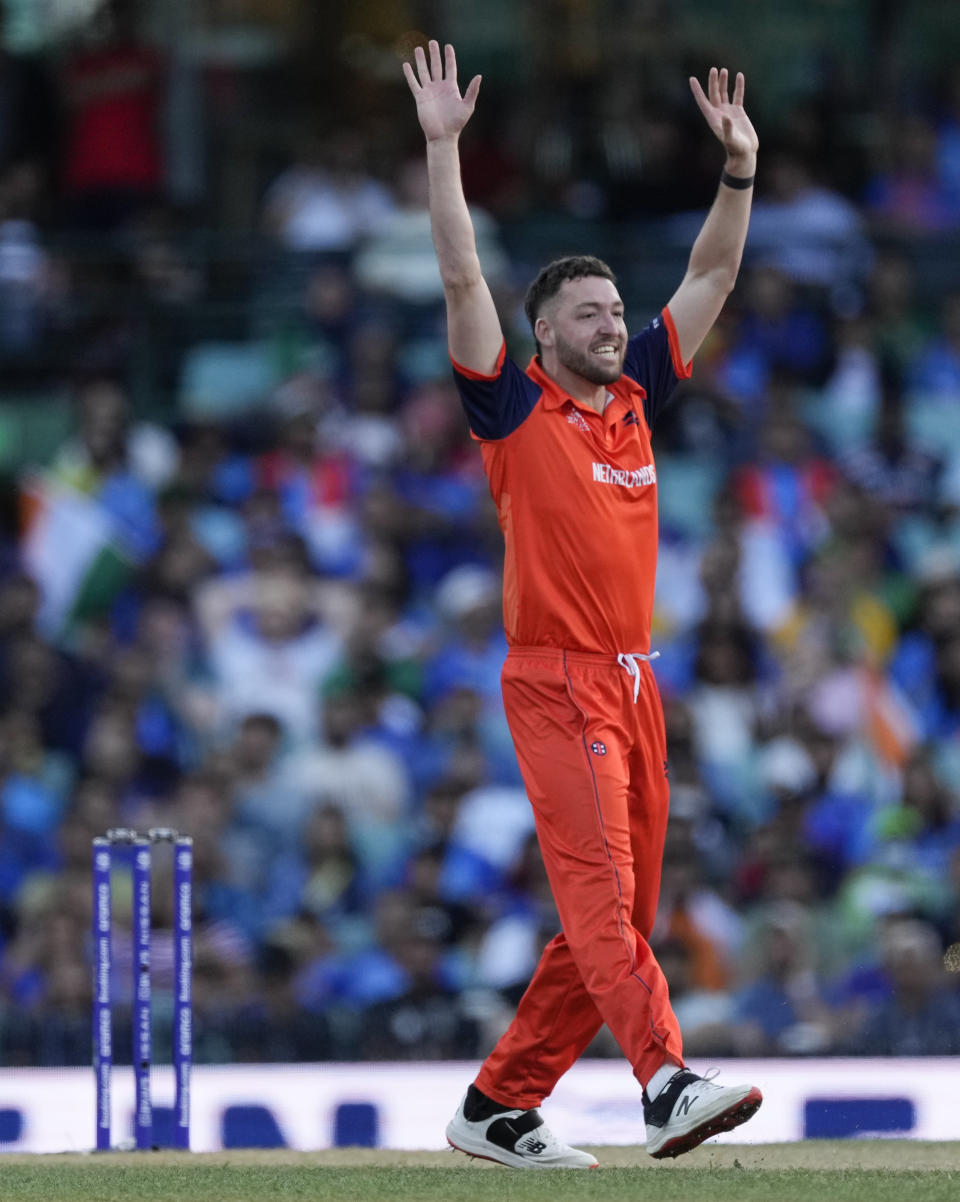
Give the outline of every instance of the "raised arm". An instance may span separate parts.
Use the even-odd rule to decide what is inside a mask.
[[[416,69],[407,62],[402,67],[417,106],[417,114],[426,139],[431,227],[446,301],[449,347],[452,358],[463,367],[487,375],[494,373],[503,341],[499,319],[477,255],[475,235],[462,187],[458,144],[460,134],[473,112],[481,80],[475,75],[462,97],[458,86],[456,60],[453,46],[445,45],[443,62],[437,41],[429,41],[429,65],[422,47],[415,50]]]
[[[728,95],[728,71],[710,68],[707,95],[694,77],[690,79],[691,90],[708,124],[726,150],[726,161],[717,195],[692,249],[686,274],[669,304],[684,364],[692,358],[714,323],[737,278],[747,232],[753,192],[752,183],[756,165],[758,138],[743,106],[745,83],[743,73],[737,74],[732,103]]]

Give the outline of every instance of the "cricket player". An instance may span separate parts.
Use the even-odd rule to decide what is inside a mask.
[[[736,281],[748,226],[758,140],[743,105],[745,81],[713,67],[705,90],[691,78],[693,97],[727,154],[716,197],[693,247],[685,275],[667,305],[641,332],[629,336],[614,273],[591,255],[563,258],[544,267],[528,289],[526,308],[537,350],[525,371],[507,356],[500,321],[481,268],[460,175],[458,140],[475,108],[481,77],[460,92],[454,48],[431,41],[403,67],[426,141],[432,231],[443,284],[453,371],[473,436],[478,440],[505,541],[503,608],[509,650],[502,676],[503,701],[563,930],[546,947],[512,1023],[489,1056],[446,1130],[449,1143],[466,1153],[522,1168],[589,1168],[596,1158],[562,1143],[547,1128],[537,1108],[606,1022],[643,1088],[647,1151],[654,1157],[675,1156],[751,1118],[763,1100],[756,1087],[723,1085],[687,1070],[665,978],[647,942],[655,919],[668,810],[667,752],[661,705],[651,662],[650,635],[657,553],[657,475],[651,447],[651,429],[677,381],[690,376],[691,362]]]

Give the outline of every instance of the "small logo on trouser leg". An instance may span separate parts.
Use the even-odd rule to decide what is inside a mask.
[[[600,741],[594,741],[591,745],[591,749],[592,753],[599,756],[603,756],[607,754],[607,749],[604,743]]]

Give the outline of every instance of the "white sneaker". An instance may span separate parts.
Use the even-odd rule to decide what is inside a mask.
[[[530,1169],[583,1169],[598,1167],[598,1162],[592,1155],[564,1144],[557,1139],[545,1124],[538,1110],[507,1110],[477,1122],[466,1119],[463,1100],[446,1129],[446,1138],[452,1147],[470,1156],[490,1160],[512,1167]]]
[[[757,1088],[747,1085],[730,1087],[717,1085],[712,1079],[698,1076],[687,1069],[679,1069],[652,1102],[644,1096],[647,1152],[654,1158],[675,1157],[692,1149],[713,1135],[733,1129],[751,1118],[762,1104],[762,1094]]]

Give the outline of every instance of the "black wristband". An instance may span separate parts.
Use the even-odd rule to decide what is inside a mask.
[[[720,178],[720,182],[730,188],[737,190],[746,190],[754,185],[755,176],[745,177],[737,177],[730,174],[724,168]]]

